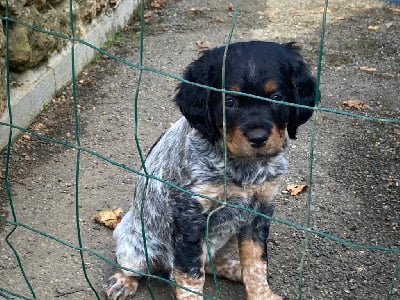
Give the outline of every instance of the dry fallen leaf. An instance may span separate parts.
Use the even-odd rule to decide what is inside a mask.
[[[210,42],[206,41],[196,41],[195,43],[197,46],[198,47],[202,49],[205,49],[210,48]]]
[[[388,72],[384,72],[386,73],[382,73],[383,78],[384,77],[395,78],[396,76],[396,74],[394,73]]]
[[[295,196],[306,191],[308,187],[307,185],[297,184],[291,184],[287,186],[287,191],[288,191],[290,195]]]
[[[120,214],[122,210],[121,208],[116,208],[118,209],[112,210],[107,209],[105,210],[99,211],[98,213],[94,215],[94,220],[99,223],[107,227],[114,229],[121,220],[122,219],[120,215]]]
[[[368,28],[368,30],[375,31],[380,27],[377,25],[369,25]]]
[[[201,7],[197,8],[191,8],[190,11],[195,15],[199,15],[203,13],[205,9],[205,7]]]
[[[360,70],[368,72],[373,72],[377,71],[377,69],[373,67],[364,66],[360,66],[362,67],[359,67],[359,71]]]
[[[149,12],[145,12],[144,14],[144,18],[147,20],[153,17],[153,14],[152,13],[148,11]]]
[[[358,99],[348,99],[350,100],[346,100],[341,103],[345,106],[359,110],[364,110],[371,109],[371,107],[367,104]]]
[[[158,9],[165,5],[166,4],[166,0],[152,0],[150,3],[150,7],[153,8]]]
[[[388,8],[393,12],[395,12],[400,13],[400,8]]]
[[[228,5],[228,9],[229,11],[233,11],[234,9],[234,4],[233,3],[229,3]]]

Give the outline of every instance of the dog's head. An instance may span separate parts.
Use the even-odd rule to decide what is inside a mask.
[[[245,93],[266,98],[313,107],[315,102],[315,78],[311,75],[298,50],[292,43],[282,45],[277,43],[252,41],[236,43],[230,45],[227,52],[225,67],[225,86],[227,90]],[[289,137],[295,140],[297,128],[311,117],[313,110],[274,103],[266,100],[238,95],[227,92],[225,95],[226,139],[228,151],[233,155],[238,157],[261,156],[271,156],[277,154],[282,149],[287,131]],[[223,136],[223,96],[221,92],[213,91],[187,83],[183,82],[179,85],[175,100],[183,114],[192,126],[201,132],[213,144]],[[225,46],[202,52],[201,57],[189,65],[184,74],[184,78],[188,81],[217,88],[222,88],[222,64]]]

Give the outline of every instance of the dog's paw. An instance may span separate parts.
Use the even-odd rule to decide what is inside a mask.
[[[247,294],[246,300],[282,300],[284,299],[280,296],[272,292],[272,290],[268,289],[268,291],[264,293],[256,294],[253,293]]]
[[[112,276],[103,284],[102,288],[105,292],[109,300],[118,300],[131,299],[135,293],[138,287],[139,283],[139,279],[140,278],[126,275],[121,271],[118,271]]]
[[[266,299],[273,300],[282,300],[284,299],[280,296],[276,294],[273,293],[269,296],[270,297]]]

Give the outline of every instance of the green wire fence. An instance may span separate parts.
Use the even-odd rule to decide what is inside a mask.
[[[151,299],[155,299],[150,283],[150,279],[156,279],[177,286],[175,282],[150,274],[150,266],[147,255],[145,225],[143,211],[141,215],[142,221],[142,234],[146,255],[148,270],[144,273],[134,270],[129,270],[118,265],[114,261],[95,251],[84,246],[81,236],[80,219],[80,204],[79,191],[81,154],[85,153],[117,167],[146,178],[146,187],[149,180],[157,180],[173,188],[191,195],[199,196],[216,202],[224,206],[229,206],[249,211],[255,214],[294,228],[305,233],[305,238],[303,243],[298,278],[298,299],[302,299],[304,264],[311,235],[316,235],[349,247],[361,248],[390,253],[400,254],[400,248],[377,245],[357,243],[324,232],[311,227],[311,212],[315,139],[317,130],[316,119],[318,112],[326,112],[377,122],[393,124],[400,124],[400,119],[392,118],[375,117],[323,107],[316,103],[312,121],[311,141],[309,146],[308,183],[308,189],[305,226],[281,218],[267,216],[260,213],[231,203],[197,194],[187,191],[171,182],[158,178],[147,172],[144,162],[145,160],[139,140],[138,127],[139,129],[138,102],[142,75],[144,71],[154,73],[177,80],[187,82],[181,77],[146,66],[143,62],[143,53],[145,49],[143,45],[144,31],[144,1],[139,5],[140,15],[139,64],[134,64],[110,53],[105,50],[96,47],[75,36],[73,9],[73,0],[69,0],[69,15],[70,33],[66,35],[36,27],[16,19],[9,17],[9,2],[5,0],[5,14],[0,17],[4,24],[5,36],[6,90],[9,123],[0,122],[0,126],[9,127],[8,144],[5,155],[5,168],[3,184],[11,215],[11,220],[0,216],[0,223],[9,224],[12,228],[5,238],[6,243],[13,253],[21,274],[30,292],[31,296],[26,296],[15,293],[11,287],[4,288],[0,286],[0,297],[7,299],[37,299],[34,289],[25,271],[18,252],[10,240],[16,229],[21,228],[56,242],[66,247],[79,251],[81,265],[86,282],[93,292],[93,298],[100,299],[99,293],[95,288],[87,273],[85,261],[85,255],[90,255],[98,258],[114,267],[132,271],[147,278],[147,286]],[[13,124],[13,113],[11,107],[9,56],[9,28],[12,23],[19,24],[28,28],[69,41],[72,48],[71,66],[72,74],[72,90],[75,139],[74,143],[58,140],[28,129]],[[80,141],[79,112],[78,112],[74,49],[76,43],[82,44],[93,49],[99,53],[139,71],[133,102],[134,128],[134,138],[141,165],[141,170],[133,168],[86,147],[82,146]],[[9,173],[13,131],[18,131],[32,136],[47,142],[64,146],[76,150],[75,163],[75,219],[77,234],[77,243],[71,243],[38,229],[19,222],[14,206],[13,198],[10,191]],[[225,59],[230,44],[237,20],[237,3],[233,0],[233,10],[231,27],[225,42],[226,46],[224,55],[222,77],[222,85],[220,89],[189,82],[188,83],[223,93],[223,101],[225,101]],[[320,42],[317,69],[317,95],[319,92],[328,5],[328,0],[325,0],[321,23]],[[391,299],[397,281],[400,273],[400,259],[393,272],[393,276],[387,290],[386,299]],[[287,103],[237,92],[228,91],[233,94],[244,95],[266,101],[299,107],[306,107],[301,105]],[[216,296],[201,294],[207,299],[220,298],[221,293],[217,277],[214,272],[214,279],[216,291]],[[226,135],[225,113],[224,111],[223,130]],[[208,235],[208,221],[214,210],[208,217],[206,235]],[[140,199],[143,208],[145,199]],[[226,164],[226,145],[225,147],[225,166]],[[207,244],[208,255],[210,250]],[[211,262],[212,270],[215,271],[213,266]]]

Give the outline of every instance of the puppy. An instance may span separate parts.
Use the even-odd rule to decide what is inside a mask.
[[[211,90],[184,82],[178,86],[175,100],[183,115],[155,144],[148,155],[145,165],[146,171],[153,178],[139,177],[131,208],[114,231],[114,237],[117,243],[116,254],[118,264],[133,271],[119,270],[102,286],[109,299],[126,299],[135,294],[140,276],[135,270],[142,274],[148,272],[146,260],[145,245],[152,272],[160,269],[168,272],[177,285],[175,289],[177,299],[201,299],[206,273],[211,271],[205,238],[208,227],[208,246],[217,275],[236,281],[242,282],[245,286],[248,300],[282,299],[271,290],[267,281],[267,240],[271,220],[261,215],[272,216],[274,208],[273,200],[278,187],[279,180],[287,168],[285,152],[289,138],[295,139],[297,128],[311,117],[312,109],[275,103],[270,101],[234,93],[239,92],[276,100],[313,107],[317,97],[315,80],[293,43],[281,44],[270,42],[253,41],[230,44],[226,55],[225,84],[227,90],[224,100],[222,92]],[[223,87],[222,66],[225,46],[202,52],[201,57],[188,66],[184,74],[187,81],[219,89]],[[240,260],[232,259],[229,255],[231,249],[238,249]],[[172,186],[155,179],[156,177],[169,182]],[[226,121],[223,126],[223,110]]]

